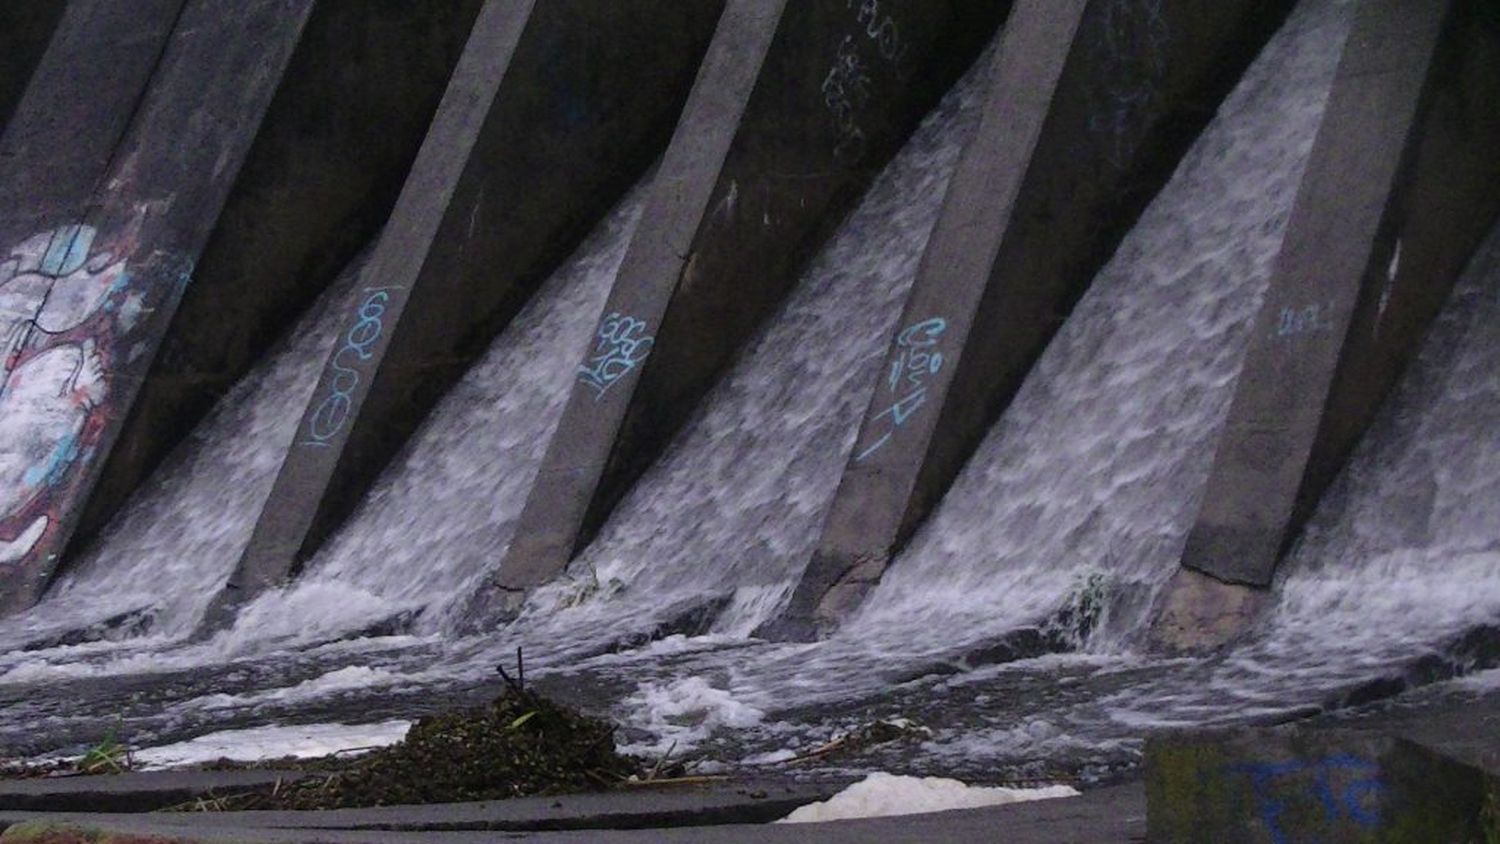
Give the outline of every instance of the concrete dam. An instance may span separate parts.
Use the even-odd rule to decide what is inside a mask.
[[[1500,689],[1500,12],[1480,0],[4,0],[0,34],[0,757],[74,755],[116,729],[150,762],[392,742],[415,717],[481,696],[519,646],[537,684],[620,720],[627,750],[693,756],[711,769],[754,769],[794,746],[876,718],[912,718],[930,733],[921,744],[866,761],[904,772],[1101,780],[1139,765],[1144,738],[1166,728],[1278,723],[1402,698]]]

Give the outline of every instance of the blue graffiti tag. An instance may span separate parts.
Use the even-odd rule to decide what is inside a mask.
[[[1378,778],[1379,764],[1350,754],[1337,754],[1321,760],[1309,762],[1259,763],[1230,766],[1230,772],[1244,774],[1250,778],[1259,816],[1274,844],[1290,844],[1291,840],[1280,822],[1289,805],[1288,791],[1300,791],[1302,797],[1310,796],[1323,810],[1328,824],[1335,824],[1347,818],[1364,829],[1378,828],[1381,822],[1379,801],[1386,787]],[[1288,788],[1286,779],[1311,772],[1310,791],[1305,783],[1294,783]],[[1333,781],[1337,776],[1348,781],[1336,794]]]
[[[648,357],[654,345],[655,338],[646,334],[647,323],[613,311],[600,323],[592,356],[578,371],[578,379],[594,391],[596,401],[603,398],[611,386],[629,374]]]
[[[356,365],[373,357],[373,348],[384,333],[384,316],[391,297],[389,291],[400,288],[367,288],[368,296],[357,310],[355,323],[344,336],[342,345],[330,361],[327,394],[310,416],[307,426],[307,437],[300,445],[326,448],[344,427],[353,408],[353,394],[363,379]]]
[[[930,381],[941,371],[945,363],[945,357],[936,349],[948,327],[946,319],[935,317],[917,323],[905,329],[897,336],[894,352],[884,387],[895,399],[893,403],[873,418],[872,423],[888,419],[890,424],[883,436],[857,456],[856,461],[863,461],[884,447],[901,427],[925,405]]]

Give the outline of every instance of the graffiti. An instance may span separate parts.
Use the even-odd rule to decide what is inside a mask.
[[[856,22],[864,26],[865,35],[875,43],[880,56],[891,63],[898,65],[902,65],[910,50],[910,44],[904,40],[898,23],[891,14],[882,15],[882,0],[847,0],[846,8],[853,10],[858,7]]]
[[[1167,74],[1170,39],[1170,29],[1163,7],[1163,0],[1113,0],[1100,6],[1097,20],[1093,22],[1089,40],[1094,52],[1097,82],[1093,90],[1089,121],[1091,133],[1105,145],[1105,158],[1115,168],[1122,169],[1129,163],[1152,120],[1160,99],[1160,87]]]
[[[1256,802],[1256,812],[1274,844],[1291,844],[1282,823],[1282,819],[1294,801],[1310,802],[1321,808],[1328,825],[1351,822],[1368,831],[1381,825],[1380,802],[1386,788],[1378,777],[1378,763],[1348,754],[1338,754],[1321,760],[1308,762],[1262,763],[1232,766],[1229,772],[1247,775],[1250,779]]]
[[[834,64],[825,76],[821,88],[824,106],[832,114],[839,139],[834,150],[834,159],[845,166],[853,166],[863,159],[867,151],[868,139],[860,121],[861,114],[869,105],[873,97],[872,69],[861,56],[861,46],[867,43],[873,45],[875,54],[894,66],[899,77],[911,47],[903,37],[899,24],[890,13],[883,14],[882,0],[847,0],[845,8],[855,12],[856,33],[844,36],[837,47]]]
[[[884,425],[887,429],[881,437],[857,456],[856,461],[863,461],[883,448],[892,438],[926,403],[930,381],[944,368],[945,358],[937,348],[948,327],[946,319],[932,318],[912,325],[898,334],[890,367],[883,385],[884,390],[896,397],[892,404],[875,416],[872,421]]]
[[[839,139],[834,151],[835,160],[846,165],[853,165],[863,158],[868,144],[866,136],[859,123],[859,116],[871,99],[871,80],[852,36],[846,36],[840,46],[835,64],[823,81],[822,90],[824,104],[833,116]]]
[[[0,418],[0,565],[15,565],[27,559],[59,520],[51,493],[71,478],[73,468],[92,454],[107,420],[103,405],[110,395],[111,357],[119,336],[130,332],[146,308],[142,294],[134,289],[123,255],[132,251],[139,220],[113,249],[101,249],[98,230],[87,225],[67,225],[30,237],[9,251],[0,262]]]
[[[580,381],[595,391],[595,400],[602,400],[610,387],[638,367],[649,355],[654,344],[654,337],[646,335],[647,325],[642,321],[613,311],[601,321],[592,355],[587,362],[579,367],[578,376]]]
[[[1282,338],[1332,331],[1334,327],[1333,318],[1333,305],[1312,305],[1299,308],[1283,307],[1279,314],[1276,336]]]
[[[354,323],[342,337],[342,344],[331,358],[326,379],[326,395],[308,417],[306,437],[299,445],[326,448],[346,425],[353,409],[353,394],[362,382],[362,375],[358,365],[374,357],[373,348],[384,334],[384,319],[391,297],[391,291],[402,289],[398,287],[365,288],[366,297],[356,311]]]

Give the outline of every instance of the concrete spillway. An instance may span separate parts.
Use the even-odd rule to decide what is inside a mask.
[[[40,572],[63,571],[38,607],[0,623],[0,748],[31,754],[83,744],[103,713],[119,713],[141,742],[163,743],[233,727],[419,712],[471,691],[519,643],[539,676],[620,715],[637,750],[726,740],[743,755],[763,755],[847,718],[920,712],[938,731],[915,755],[924,765],[1125,764],[1142,729],[1291,712],[1432,674],[1431,653],[1453,651],[1452,667],[1484,664],[1473,642],[1500,602],[1487,571],[1498,536],[1482,505],[1495,441],[1482,408],[1494,390],[1490,335],[1464,321],[1492,300],[1493,261],[1469,259],[1496,216],[1487,98],[1459,95],[1496,86],[1494,22],[1474,3],[1280,3],[941,3],[909,19],[895,3],[665,4],[636,17],[589,3],[461,2],[342,17],[323,1],[230,51],[196,37],[230,27],[188,0],[120,44],[118,90],[81,94],[101,133],[51,151],[38,88],[101,41],[72,0],[8,126],[0,173],[17,227],[62,234],[4,254],[12,281],[112,272],[111,215],[149,195],[143,280],[165,273],[170,253],[197,256],[190,282],[168,286],[161,307],[113,289],[89,330],[151,324],[116,358],[139,354],[98,438],[16,461],[20,508],[0,522],[5,553],[38,541],[31,478],[91,478],[59,511],[77,530]],[[1311,525],[1270,585],[1232,609],[1244,636],[1211,656],[1156,663],[1146,647],[1153,620],[1204,642],[1218,633],[1229,566],[1251,561],[1201,537],[1248,511],[1234,475],[1277,401],[1299,408],[1272,454],[1307,452],[1255,506],[1289,507],[1267,567]],[[157,140],[204,101],[179,79],[255,79],[186,158]],[[84,336],[23,329],[1,402],[42,381],[11,375]],[[38,172],[51,155],[74,222],[48,222]],[[1323,288],[1341,290],[1349,324],[1330,325],[1294,303]],[[0,426],[72,424],[70,416],[4,414]],[[1368,631],[1340,594],[1359,594],[1384,631]],[[1421,348],[1422,360],[1386,408],[1381,399]],[[648,65],[659,86],[609,71]],[[771,645],[755,632],[820,641]]]

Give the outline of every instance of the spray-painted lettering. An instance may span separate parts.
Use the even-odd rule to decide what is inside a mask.
[[[1304,307],[1283,307],[1279,313],[1276,333],[1278,338],[1284,338],[1333,331],[1333,305],[1312,305]]]
[[[314,447],[327,447],[346,425],[353,410],[353,395],[363,379],[360,364],[373,358],[375,346],[384,334],[384,319],[391,297],[391,291],[399,288],[366,288],[367,296],[356,311],[354,323],[345,334],[341,345],[330,361],[325,396],[308,418],[306,435],[300,445]]]
[[[601,321],[592,355],[586,363],[579,367],[578,376],[580,381],[595,391],[595,400],[601,400],[612,386],[639,366],[649,355],[654,344],[654,337],[647,334],[647,324],[643,321],[613,311]]]
[[[889,405],[870,421],[884,432],[878,440],[863,450],[855,460],[862,461],[876,453],[890,441],[896,432],[926,404],[930,382],[945,366],[945,358],[938,348],[949,324],[942,318],[931,318],[912,325],[898,333],[889,370],[881,391],[894,397]]]
[[[863,159],[868,149],[868,137],[861,124],[861,116],[873,100],[872,70],[861,53],[864,45],[871,44],[873,54],[893,66],[898,76],[902,75],[910,49],[897,20],[880,0],[846,0],[846,8],[855,13],[855,31],[843,36],[838,45],[833,65],[825,76],[821,88],[824,106],[833,117],[838,136],[834,152],[835,161],[851,167]]]
[[[1229,772],[1249,776],[1255,798],[1257,814],[1274,844],[1288,844],[1292,841],[1282,824],[1282,819],[1295,801],[1309,802],[1321,807],[1327,824],[1334,825],[1349,822],[1367,831],[1381,826],[1380,802],[1386,788],[1379,777],[1379,766],[1376,762],[1348,754],[1337,754],[1317,761],[1295,761],[1280,763],[1260,763],[1232,766]]]

